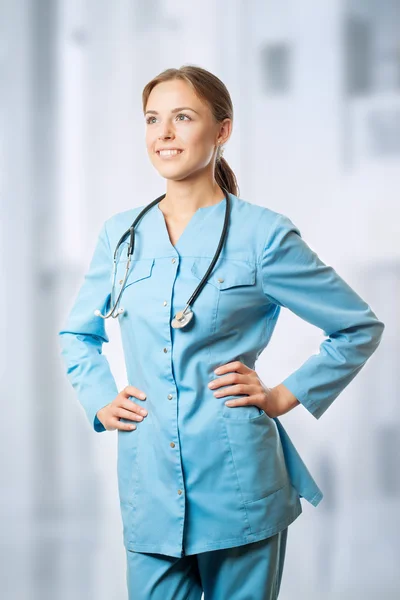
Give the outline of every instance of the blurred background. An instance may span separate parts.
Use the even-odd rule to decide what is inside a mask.
[[[303,499],[303,514],[290,526],[280,600],[393,600],[399,598],[400,500],[399,356],[400,240],[400,0],[250,0],[246,1],[113,0],[3,0],[0,4],[0,159],[1,241],[2,305],[1,396],[6,408],[1,424],[1,597],[7,600],[126,600],[125,561],[116,478],[116,432],[94,433],[66,378],[56,336],[82,283],[102,222],[116,212],[148,203],[165,191],[166,183],[151,166],[145,147],[141,95],[144,85],[163,69],[192,63],[214,72],[228,86],[235,107],[233,134],[223,154],[236,173],[242,199],[287,214],[299,228],[306,242],[362,296],[386,325],[382,343],[357,377],[318,422],[301,405],[280,419],[325,496],[317,509]],[[257,370],[265,383],[274,386],[319,348],[323,333],[284,309],[270,345],[258,359]],[[120,389],[127,383],[117,320],[107,320],[110,342],[104,349]]]

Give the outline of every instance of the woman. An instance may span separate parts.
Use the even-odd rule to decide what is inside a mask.
[[[205,600],[253,598],[259,600],[277,599],[281,582],[288,526],[302,513],[301,496],[316,506],[323,496],[277,418],[301,404],[318,420],[342,390],[349,384],[379,345],[384,326],[368,305],[330,266],[325,265],[303,240],[299,230],[287,216],[239,198],[235,177],[221,153],[231,134],[233,115],[232,101],[224,84],[211,73],[194,65],[164,71],[146,85],[143,95],[147,150],[154,167],[167,181],[167,190],[136,224],[132,262],[127,263],[128,234],[116,250],[116,278],[112,273],[115,247],[146,205],[116,214],[104,222],[88,272],[60,337],[68,375],[95,431],[118,430],[118,482],[127,560],[127,581],[130,599],[200,599],[203,591]],[[275,388],[265,386],[254,369],[255,361],[270,341],[282,305],[319,328],[328,336],[314,355]],[[129,385],[119,392],[101,346],[108,341],[104,318],[115,301],[110,296],[113,280],[118,294],[123,289],[118,312]],[[185,313],[188,322],[181,328],[182,311],[210,266],[224,229],[225,209],[229,209],[229,227],[220,254],[201,291]]]

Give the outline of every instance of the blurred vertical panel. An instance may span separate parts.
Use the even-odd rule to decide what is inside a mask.
[[[397,398],[398,374],[395,366],[399,355],[399,318],[400,276],[399,261],[386,260],[372,261],[359,269],[359,277],[366,290],[369,301],[386,325],[384,340],[376,351],[375,360],[371,360],[363,369],[364,373],[357,386],[357,396],[351,416],[352,426],[351,437],[345,442],[347,450],[345,466],[345,497],[342,503],[338,525],[339,541],[335,554],[335,566],[334,597],[349,599],[355,597],[371,600],[380,595],[387,600],[395,600],[398,596],[400,585],[397,557],[399,552],[400,522],[398,511],[400,498],[398,465],[400,421]]]
[[[344,37],[343,41],[344,65],[344,85],[347,96],[357,96],[366,94],[372,92],[372,25],[365,17],[348,13],[344,18]]]
[[[108,500],[105,491],[115,453],[116,437],[111,434],[97,435],[87,422],[75,392],[67,380],[56,334],[62,325],[81,284],[90,261],[97,235],[104,220],[114,211],[111,176],[113,163],[109,159],[116,146],[113,142],[116,108],[114,68],[119,59],[118,45],[111,45],[110,40],[117,39],[122,21],[126,22],[127,3],[87,2],[61,0],[57,8],[57,43],[55,53],[57,60],[55,88],[57,95],[57,117],[54,127],[57,137],[56,202],[52,201],[53,217],[53,247],[59,260],[48,268],[56,275],[57,287],[56,301],[57,314],[52,328],[53,356],[58,357],[55,368],[57,396],[49,399],[52,404],[52,423],[55,434],[54,447],[57,451],[58,478],[57,482],[58,510],[54,523],[54,536],[57,542],[58,567],[53,581],[42,572],[41,580],[36,583],[38,598],[43,596],[43,590],[47,588],[49,597],[62,600],[95,598],[101,600],[111,597],[110,587],[118,600],[123,582],[123,564],[110,575],[104,564],[111,570],[113,564],[123,552],[116,551],[114,537],[104,541],[108,526],[117,529],[120,523],[110,510],[105,513]],[[111,498],[114,487],[109,484]]]
[[[343,51],[342,55],[343,67],[343,163],[346,168],[353,168],[359,165],[363,159],[375,159],[400,155],[400,45],[399,41],[400,21],[400,0],[390,0],[362,2],[357,0],[346,0],[342,22],[343,26],[342,35]]]
[[[335,557],[338,541],[337,527],[340,516],[340,507],[339,502],[341,482],[338,458],[332,444],[326,443],[325,448],[320,449],[315,463],[316,469],[315,475],[324,494],[324,499],[320,506],[320,513],[318,517],[318,528],[315,540],[315,563],[312,576],[313,582],[314,598],[327,598],[335,583],[336,576],[335,569]]]
[[[399,422],[387,423],[377,427],[375,445],[377,450],[376,455],[376,467],[375,467],[377,478],[376,482],[377,488],[383,497],[387,499],[393,498],[400,502],[400,470],[398,464],[400,453],[400,433]]]
[[[35,452],[38,399],[41,391],[37,389],[37,375],[33,352],[39,353],[40,341],[36,338],[38,309],[37,282],[40,272],[37,250],[40,240],[35,208],[38,162],[31,159],[38,145],[37,133],[34,123],[37,97],[36,62],[38,41],[33,23],[33,3],[21,0],[16,2],[1,2],[0,7],[0,67],[1,89],[0,98],[1,112],[0,119],[1,166],[0,191],[1,213],[1,273],[3,287],[1,297],[2,322],[1,349],[1,397],[3,404],[1,427],[2,450],[0,454],[2,472],[0,576],[2,598],[20,600],[30,597],[34,579],[35,528],[33,518],[33,494],[42,473],[39,457]],[[45,369],[46,355],[40,369]]]
[[[283,94],[289,92],[291,77],[291,48],[285,43],[269,44],[263,48],[261,53],[263,84],[263,88],[265,92],[273,94]]]
[[[59,35],[58,4],[47,0],[37,0],[32,7],[31,21],[33,48],[31,56],[32,108],[32,122],[33,140],[31,151],[34,179],[32,190],[32,230],[41,234],[34,236],[29,253],[35,266],[35,288],[30,298],[35,317],[31,325],[33,340],[30,350],[33,370],[33,413],[30,419],[33,437],[33,446],[29,449],[33,457],[33,483],[31,492],[33,536],[31,550],[31,562],[32,576],[30,598],[50,600],[55,597],[65,599],[61,576],[67,540],[73,530],[66,524],[66,514],[62,491],[65,473],[62,467],[64,429],[60,402],[58,368],[58,350],[55,332],[58,321],[57,302],[58,287],[61,275],[57,235],[59,159],[58,130],[59,103],[58,43]]]

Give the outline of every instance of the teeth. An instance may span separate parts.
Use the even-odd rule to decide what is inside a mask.
[[[166,156],[179,154],[182,151],[180,150],[161,150],[163,151],[159,151],[160,156]]]

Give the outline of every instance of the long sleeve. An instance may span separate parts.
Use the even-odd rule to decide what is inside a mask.
[[[332,267],[323,263],[317,255],[302,238],[299,230],[287,216],[278,213],[260,255],[263,291],[269,301],[279,306],[287,308],[306,321],[320,328],[327,337],[321,344],[318,353],[311,356],[296,370],[282,382],[308,410],[318,420],[346,386],[350,383],[379,345],[384,328],[384,322],[380,321],[368,305],[336,272]]]
[[[107,359],[102,353],[103,343],[109,341],[105,328],[105,320],[93,313],[98,307],[103,314],[109,309],[111,289],[112,256],[106,230],[105,222],[100,231],[92,259],[82,285],[75,300],[64,327],[58,334],[61,347],[61,354],[65,363],[68,377],[77,394],[79,400],[85,410],[90,423],[96,432],[107,431],[96,416],[97,411],[112,401],[119,393]]]

